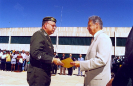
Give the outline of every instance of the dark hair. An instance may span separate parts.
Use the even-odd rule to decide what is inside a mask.
[[[102,30],[103,26],[103,23],[100,17],[98,16],[92,16],[88,18],[90,19],[88,20],[90,20],[94,23],[92,24],[98,23],[99,23],[99,24]]]
[[[43,17],[42,24],[43,27],[44,23],[46,23],[48,21],[52,21],[56,23],[58,21],[53,17],[45,17],[44,19]]]
[[[42,26],[47,22],[49,21],[42,21]]]

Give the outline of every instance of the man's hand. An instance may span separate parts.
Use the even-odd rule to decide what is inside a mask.
[[[53,58],[53,63],[57,65],[62,65],[63,67],[63,64],[60,60],[59,58]]]
[[[114,78],[112,78],[107,84],[106,86],[112,86],[112,82]]]
[[[80,62],[78,61],[73,61],[75,62],[71,62],[70,64],[77,67],[80,67]]]

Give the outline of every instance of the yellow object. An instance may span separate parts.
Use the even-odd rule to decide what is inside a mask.
[[[9,54],[6,55],[7,59],[6,57],[6,62],[11,62],[11,59]]]
[[[60,61],[64,64],[63,67],[68,68],[73,67],[71,66],[74,66],[69,63],[74,61],[70,58],[66,58],[66,59]]]
[[[15,51],[16,50],[13,50],[13,54]]]

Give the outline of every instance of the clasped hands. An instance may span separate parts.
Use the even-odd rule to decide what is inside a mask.
[[[53,58],[53,62],[54,64],[63,66],[64,65],[60,60],[59,58]],[[74,61],[69,63],[72,65],[78,67],[80,67],[80,62],[78,61]]]
[[[80,67],[80,61],[74,61],[69,63],[72,65],[78,67]]]
[[[53,58],[53,62],[54,64],[63,66],[64,65],[60,60],[59,58]]]

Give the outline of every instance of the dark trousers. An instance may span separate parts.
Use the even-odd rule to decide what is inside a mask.
[[[68,75],[72,75],[73,71],[73,68],[71,67],[69,68],[68,69]]]
[[[18,71],[22,71],[22,63],[18,62],[17,65],[17,69]]]
[[[6,71],[10,71],[11,69],[11,62],[6,62]]]
[[[29,85],[30,86],[50,86],[51,79],[51,75],[50,71],[44,70],[40,68],[34,67],[30,65],[29,64],[29,69],[27,71],[27,81]]]
[[[1,70],[5,71],[5,69],[6,59],[1,59]]]
[[[53,64],[53,66],[52,73],[55,74],[57,73],[57,65]]]

